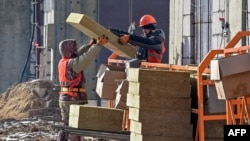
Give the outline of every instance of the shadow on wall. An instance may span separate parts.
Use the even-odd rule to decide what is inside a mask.
[[[182,65],[194,64],[193,49],[192,47],[191,49],[191,43],[190,38],[186,37],[183,38],[182,47],[182,59],[181,61]],[[176,61],[178,61],[177,59]]]

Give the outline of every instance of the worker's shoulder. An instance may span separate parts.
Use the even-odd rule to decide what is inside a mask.
[[[154,33],[160,35],[161,34],[165,34],[163,30],[164,29],[156,29]]]
[[[154,36],[159,36],[163,38],[164,40],[165,38],[165,34],[163,30],[161,29],[156,29],[154,33]]]

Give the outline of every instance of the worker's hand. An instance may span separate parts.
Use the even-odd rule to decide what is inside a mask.
[[[127,44],[130,38],[130,36],[128,35],[124,35],[122,36],[118,39],[118,42],[121,44]]]
[[[88,44],[89,47],[92,46],[92,45],[97,43],[97,40],[94,38],[90,40]]]
[[[101,46],[102,46],[107,43],[109,39],[106,35],[101,35],[103,36],[98,37],[97,44]]]

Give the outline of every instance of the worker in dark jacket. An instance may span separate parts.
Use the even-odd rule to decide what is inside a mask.
[[[59,105],[61,112],[62,120],[64,120],[66,125],[68,125],[70,105],[73,104],[87,104],[87,95],[85,89],[85,79],[83,71],[84,70],[86,69],[93,59],[95,59],[100,51],[102,46],[107,43],[108,39],[107,37],[103,35],[96,40],[92,39],[88,45],[81,46],[78,50],[77,47],[76,40],[72,39],[67,39],[60,42],[59,46],[59,50],[62,57],[59,62],[58,66],[59,80],[61,89],[59,94]],[[57,141],[67,141],[67,137],[62,129],[59,133]],[[69,138],[71,139],[69,140],[80,140],[79,136],[75,137],[73,136]]]
[[[157,29],[156,26],[156,22],[155,18],[151,15],[145,15],[141,17],[139,26],[142,28],[143,34],[139,36],[134,34],[125,34],[119,38],[119,42],[122,44],[130,43],[131,44],[136,46],[137,47],[137,51],[136,58],[140,59],[141,60],[145,60],[148,62],[161,63],[162,57],[166,49],[164,45],[165,35],[164,31],[161,29]]]

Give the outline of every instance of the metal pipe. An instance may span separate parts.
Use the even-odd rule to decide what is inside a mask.
[[[36,33],[36,40],[37,44],[36,49],[36,67],[35,65],[36,71],[36,79],[39,79],[40,65],[40,58],[41,48],[38,47],[40,47],[42,42],[41,43],[41,38],[40,23],[40,0],[36,0],[34,4],[35,4],[35,17]]]
[[[226,11],[225,9],[226,12],[225,14],[226,16],[225,22],[226,21],[225,23],[229,23],[229,0],[225,0],[226,2],[226,7],[225,5]],[[230,40],[230,28],[228,29],[227,40],[225,41],[229,42]]]
[[[22,71],[21,77],[19,81],[19,82],[23,82],[23,81],[26,71],[30,57],[32,48],[32,44],[34,36],[35,30],[35,24],[34,26],[35,22],[34,24],[35,20],[35,7],[31,2],[32,6],[32,32],[30,40],[29,49],[25,63],[24,67]]]
[[[55,0],[56,4],[55,3],[56,7],[55,9],[56,13],[56,26],[55,24],[56,28],[56,45],[58,45],[61,39],[61,21],[60,23],[61,17],[61,2],[62,4],[61,0]],[[58,69],[57,68],[57,58],[59,61],[59,56],[60,58],[58,51],[59,53],[58,47],[55,47],[53,50],[52,56],[53,54],[53,60],[51,64],[52,64],[53,73],[51,73],[52,75],[53,80],[58,83],[58,79],[56,78],[58,78],[57,73]]]
[[[100,22],[99,15],[100,17],[99,9],[100,11],[100,1],[98,0],[97,1],[96,5],[97,3],[97,21]],[[101,106],[101,99],[98,95],[97,98],[97,106]],[[98,55],[97,59],[97,63],[95,64],[99,65],[100,63],[100,55]],[[97,67],[98,69],[98,66]]]

